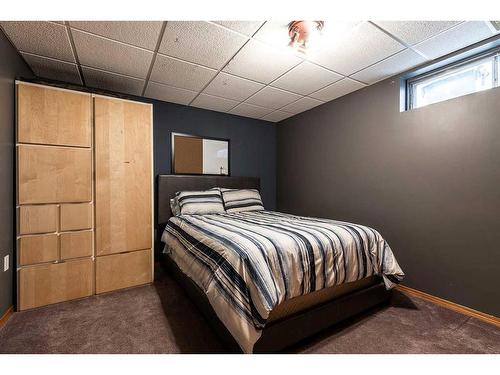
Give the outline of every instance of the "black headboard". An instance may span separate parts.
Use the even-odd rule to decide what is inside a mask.
[[[159,225],[164,225],[171,216],[170,201],[177,191],[204,190],[214,187],[219,187],[243,189],[247,188],[260,189],[260,179],[256,177],[218,176],[204,176],[182,175],[158,175],[158,197],[157,216]]]

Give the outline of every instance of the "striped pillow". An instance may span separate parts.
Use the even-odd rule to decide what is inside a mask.
[[[223,213],[225,212],[220,191],[214,190],[207,191],[182,191],[176,193],[176,197],[180,210],[180,215],[199,214],[206,214]]]
[[[250,211],[255,211],[264,210],[262,200],[259,191],[255,189],[229,189],[221,188],[222,196],[226,212],[231,213]]]

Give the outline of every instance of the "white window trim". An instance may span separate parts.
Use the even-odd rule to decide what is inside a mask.
[[[413,91],[413,86],[418,83],[431,77],[443,75],[447,74],[459,68],[477,61],[484,60],[489,58],[493,59],[493,89],[500,86],[499,72],[500,56],[500,48],[497,47],[493,49],[452,63],[431,71],[416,76],[406,80],[406,110],[412,110],[425,107],[426,106],[416,107],[414,105]],[[454,98],[442,100],[444,101],[454,99]],[[432,103],[433,105],[440,102]],[[464,96],[470,94],[465,94]]]

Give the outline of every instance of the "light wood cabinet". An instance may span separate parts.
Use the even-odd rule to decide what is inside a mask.
[[[99,97],[95,99],[95,156],[96,178],[96,255],[102,255],[144,249],[150,249],[152,245],[152,211],[151,204],[152,200],[151,139],[151,106],[143,104],[106,98]]]
[[[60,205],[60,230],[63,231],[89,229],[93,227],[92,221],[93,215],[92,203],[82,203],[78,204],[64,204]]]
[[[19,308],[23,310],[64,301],[89,296],[93,294],[93,260],[89,259],[78,260],[55,264],[39,265],[21,268],[19,272]]]
[[[151,248],[146,250],[138,251],[127,253],[102,256],[96,258],[96,293],[102,293],[110,291],[148,283],[151,282],[152,276],[151,260],[152,254]]]
[[[92,154],[90,149],[33,145],[18,145],[18,198],[19,204],[67,202],[79,202],[92,201]]]
[[[18,250],[19,260],[18,258],[19,265],[28,265],[40,263],[56,261],[58,258],[58,239],[57,234],[46,234],[40,235],[23,236],[18,239]]]
[[[18,210],[18,232],[20,235],[29,234],[57,232],[58,214],[58,209],[57,205],[27,205],[25,206],[20,206]]]
[[[54,90],[53,88],[31,85],[19,84],[18,89],[18,128],[17,135],[19,143],[29,143],[91,147],[91,112],[92,106],[90,94],[64,90]]]
[[[88,231],[82,231],[62,233],[59,235],[60,243],[60,255],[62,260],[66,260],[74,258],[84,257],[88,256],[88,257],[92,256],[93,250],[93,240],[92,231],[86,230]]]
[[[18,309],[23,310],[83,297],[151,282],[153,277],[152,224],[152,105],[39,85],[17,82],[17,123],[16,164]]]

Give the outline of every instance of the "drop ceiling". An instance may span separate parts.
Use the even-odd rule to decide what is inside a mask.
[[[2,21],[0,26],[38,77],[82,85],[243,116],[277,122],[419,65],[490,37],[498,32],[486,21],[456,22],[448,21],[326,22],[321,46],[317,52],[305,56],[287,49],[287,22],[263,21],[169,21],[162,22],[96,21],[46,22],[42,21]]]

